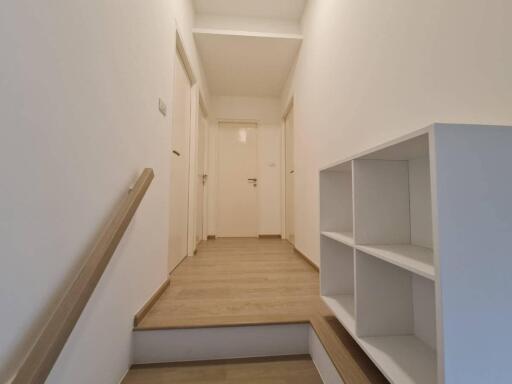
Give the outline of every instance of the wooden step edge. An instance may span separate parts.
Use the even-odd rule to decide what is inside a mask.
[[[194,324],[169,325],[157,326],[149,326],[139,325],[134,327],[134,331],[142,332],[147,331],[171,330],[188,329],[215,328],[242,327],[261,326],[282,325],[305,324],[310,324],[309,318],[296,318],[298,319],[280,320],[270,320],[239,321],[235,321],[228,323],[224,322],[220,323]]]
[[[310,321],[312,327],[328,355],[343,381],[347,384],[389,384],[389,382],[355,341],[334,316],[330,316],[315,315]]]
[[[205,365],[241,364],[248,363],[253,363],[273,361],[283,361],[306,360],[311,360],[311,356],[308,354],[293,354],[291,355],[261,356],[259,357],[246,357],[222,359],[206,360],[199,360],[176,362],[149,363],[143,364],[133,364],[130,368],[130,370],[135,370],[153,368],[180,367],[191,367]]]
[[[162,295],[165,291],[170,285],[170,278],[168,277],[143,306],[137,313],[134,317],[134,327],[137,327],[145,316]]]

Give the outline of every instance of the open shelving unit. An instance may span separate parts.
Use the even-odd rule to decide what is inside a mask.
[[[324,300],[347,330],[392,383],[417,383],[432,384],[437,382],[435,287],[429,145],[429,132],[423,131],[405,139],[352,158],[321,170],[320,176],[321,293]]]
[[[443,384],[497,382],[512,382],[512,370],[505,369],[512,339],[509,324],[512,317],[512,283],[508,275],[512,267],[509,236],[512,230],[512,181],[509,168],[512,163],[512,127],[446,124],[434,124],[388,143],[320,169],[320,276],[322,297],[338,319],[392,384]]]

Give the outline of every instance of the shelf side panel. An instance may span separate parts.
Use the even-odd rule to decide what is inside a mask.
[[[414,332],[416,336],[434,350],[436,350],[436,339],[437,335],[436,330],[435,290],[433,281],[417,275],[412,275],[412,287],[414,314]]]
[[[433,248],[432,233],[432,209],[431,194],[429,160],[428,156],[416,159],[409,160],[409,178],[410,200],[411,232],[411,243],[422,247]]]
[[[431,171],[435,182],[433,195],[435,214],[435,240],[438,257],[438,301],[437,305],[442,333],[441,377],[443,384],[512,383],[512,370],[510,366],[510,347],[512,343],[511,321],[512,317],[512,261],[511,252],[512,216],[512,128],[508,127],[436,124],[431,144],[432,156],[435,160]]]

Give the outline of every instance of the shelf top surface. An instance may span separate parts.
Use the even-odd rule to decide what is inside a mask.
[[[433,125],[413,132],[375,147],[346,158],[342,160],[328,165],[321,168],[320,171],[330,171],[343,172],[351,169],[351,161],[359,159],[399,160],[408,160],[428,156],[429,151],[428,146],[429,136],[432,131]]]
[[[353,233],[351,232],[338,232],[325,231],[321,232],[321,234],[326,237],[331,239],[342,243],[349,246],[353,246],[354,244]]]
[[[408,244],[403,245],[361,245],[355,246],[358,250],[370,255],[378,258],[422,276],[431,280],[435,280],[434,255],[432,249]]]

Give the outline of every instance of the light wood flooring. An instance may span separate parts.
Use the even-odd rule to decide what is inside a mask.
[[[294,356],[289,357],[245,359],[221,361],[165,364],[150,366],[140,366],[132,368],[121,384],[154,384],[175,383],[198,384],[217,384],[221,383],[230,384],[321,384],[322,381],[317,370],[309,356]]]
[[[136,329],[152,329],[253,324],[307,322],[312,314],[329,313],[319,296],[319,281],[318,272],[295,253],[292,246],[288,242],[278,239],[248,239],[220,239],[207,241],[200,244],[197,255],[186,259],[172,274],[170,286],[138,325]]]
[[[319,295],[319,272],[297,254],[288,242],[278,239],[245,239],[217,239],[201,243],[196,256],[187,258],[170,276],[170,285],[136,327],[136,331],[161,329],[261,324],[308,323],[313,327],[338,371],[346,384],[379,384],[387,381],[327,308]],[[199,367],[182,369],[182,364],[179,369],[172,368],[138,368],[129,374],[124,384],[170,382],[165,375],[201,375]],[[174,382],[195,383],[229,383],[227,368],[212,364],[204,369],[208,372],[216,372],[223,377],[220,381],[196,381],[178,380]],[[271,378],[252,381],[234,380],[241,383],[250,382],[267,383],[276,382]],[[310,383],[308,381],[291,379],[278,382]],[[306,366],[311,363],[302,361],[285,363]],[[155,380],[142,381],[138,378],[155,376]]]

